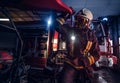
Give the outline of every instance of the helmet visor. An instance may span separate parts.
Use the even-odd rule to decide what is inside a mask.
[[[85,23],[89,20],[87,18],[80,16],[82,17],[77,17],[77,21],[81,23]]]
[[[89,19],[88,19],[84,17],[77,17],[76,20],[78,27],[82,28],[83,27],[85,26]]]

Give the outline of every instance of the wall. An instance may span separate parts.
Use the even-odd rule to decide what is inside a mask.
[[[0,49],[9,49],[7,50],[14,49],[16,46],[16,40],[17,38],[15,33],[3,32],[0,31]]]
[[[119,44],[120,30],[120,17],[118,16],[113,16],[115,17],[111,17],[111,23],[110,21],[111,28],[110,26],[112,38],[113,42],[113,53],[114,55],[119,57],[120,59],[120,51]]]

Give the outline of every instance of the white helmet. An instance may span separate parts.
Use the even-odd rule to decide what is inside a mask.
[[[87,18],[87,19],[92,20],[93,19],[93,15],[91,11],[89,9],[83,8],[83,9],[79,11],[79,12],[75,15],[80,16]]]

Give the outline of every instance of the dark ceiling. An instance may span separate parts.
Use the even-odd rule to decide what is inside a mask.
[[[11,17],[14,22],[22,22],[26,21],[24,22],[35,21],[40,21],[46,16],[50,14],[50,11],[46,12],[45,11],[43,12],[44,11],[30,10],[22,10],[18,8],[12,8],[8,7],[10,8],[6,7],[5,10],[6,8]],[[5,14],[2,12],[0,12],[0,17],[5,18],[6,18]]]
[[[74,7],[72,8],[76,11],[79,11],[80,9],[85,7],[86,8],[90,9],[93,13],[94,15],[94,19],[96,19],[98,17],[105,16],[109,16],[120,15],[120,1],[118,0],[44,0],[49,2],[46,3],[49,4],[50,4],[50,1],[57,1],[61,2],[61,1],[65,3],[68,6]],[[7,8],[10,12],[10,14],[13,19],[13,21],[17,22],[18,20],[18,22],[27,21],[40,21],[42,16],[43,18],[45,14],[45,17],[48,13],[49,15],[49,12],[45,13],[47,12],[43,12],[36,10],[35,10],[32,8],[30,8],[28,7],[29,10],[24,10],[25,6],[25,4],[23,7],[22,2],[23,1],[27,1],[31,2],[30,1],[34,2],[34,4],[36,4],[38,3],[34,1],[39,1],[39,3],[41,2],[45,3],[47,2],[36,0],[29,0],[31,1],[27,0],[1,0],[0,2],[3,1],[1,2],[5,2],[4,3],[0,3],[1,7],[5,6],[6,8],[6,4],[9,4],[9,6],[7,5],[8,7]],[[0,12],[0,17],[5,17],[5,15]],[[39,7],[42,7],[40,6],[36,8],[39,9]],[[8,3],[10,3],[11,1],[12,5]],[[56,5],[57,7],[59,6],[57,5]],[[63,8],[64,7],[60,8],[63,9]],[[44,4],[43,5],[44,7]]]
[[[108,16],[115,15],[120,15],[120,0],[61,0],[69,6],[72,6],[76,11],[81,10],[79,9],[86,7],[84,8],[88,8],[93,12],[94,16],[94,19],[101,16],[106,16],[110,15]]]
[[[54,11],[59,12],[57,13],[63,12],[67,12],[72,13],[71,9],[65,4],[60,0],[43,0],[45,1],[41,0],[29,0],[31,1],[27,0],[1,0],[0,3],[0,18],[6,18],[7,16],[5,15],[5,11],[7,11],[7,14],[11,16],[12,20],[15,22],[37,22],[42,20],[45,19],[46,16],[48,16]]]

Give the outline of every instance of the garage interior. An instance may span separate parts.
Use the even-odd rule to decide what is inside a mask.
[[[5,56],[10,55],[9,58],[5,59],[0,58],[0,83],[59,83],[57,82],[58,76],[59,76],[62,69],[63,63],[63,58],[58,59],[60,57],[53,55],[57,52],[56,49],[61,51],[62,47],[61,48],[59,44],[54,50],[53,43],[54,39],[56,36],[54,35],[59,33],[56,33],[54,28],[56,27],[55,20],[61,13],[67,13],[65,12],[71,13],[71,10],[68,8],[71,7],[77,11],[81,8],[85,7],[91,9],[95,15],[95,17],[93,21],[93,25],[101,28],[100,24],[98,23],[102,23],[104,31],[104,35],[102,31],[100,31],[101,34],[96,33],[98,36],[102,34],[103,39],[104,38],[108,38],[109,37],[111,43],[111,47],[110,54],[114,55],[117,59],[117,63],[111,67],[105,66],[98,68],[94,72],[98,80],[96,83],[118,83],[120,78],[120,10],[119,6],[120,4],[119,0],[113,1],[112,0],[106,1],[102,0],[102,1],[95,0],[91,1],[92,2],[86,0],[81,2],[80,0],[80,4],[78,4],[78,0],[71,1],[73,0],[43,0],[45,1],[34,0],[28,1],[30,0],[1,0],[0,3],[0,57]],[[54,56],[55,56],[55,61],[49,63],[50,59]],[[72,18],[71,18],[67,21],[72,25]],[[52,19],[51,25],[49,25],[49,19]],[[66,49],[62,49],[62,53],[66,52]],[[104,44],[104,41],[100,42],[100,43]],[[58,2],[62,2],[59,5]],[[108,18],[105,21],[104,18]],[[104,55],[110,55],[108,54],[110,53],[106,54]],[[111,7],[108,5],[111,4]],[[108,7],[108,9],[105,8]],[[98,10],[97,8],[98,5]],[[94,31],[94,26],[93,29]]]

